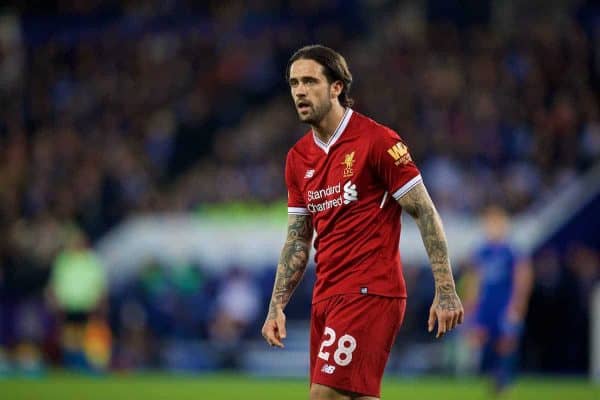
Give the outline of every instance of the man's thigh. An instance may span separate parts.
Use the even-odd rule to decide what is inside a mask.
[[[311,333],[311,383],[325,386],[353,396],[371,396],[376,398],[380,396],[381,381],[387,360],[404,315],[405,299],[355,294],[337,296],[314,306],[313,317],[320,316],[320,323],[314,324]]]

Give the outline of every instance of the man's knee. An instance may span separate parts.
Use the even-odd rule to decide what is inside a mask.
[[[310,400],[343,400],[350,399],[350,397],[345,395],[339,391],[333,388],[326,386],[318,384],[312,384],[310,390]]]
[[[346,391],[342,391],[324,385],[316,384],[312,384],[310,390],[310,400],[381,400],[377,397],[367,396],[356,393]]]

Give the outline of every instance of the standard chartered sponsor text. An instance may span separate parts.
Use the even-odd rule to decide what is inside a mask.
[[[328,187],[324,189],[314,190],[315,191],[309,190],[308,193],[308,200],[311,201],[321,199],[332,195],[341,193],[341,182],[336,185],[328,186]]]
[[[308,201],[307,208],[310,212],[315,213],[324,211],[344,205],[357,200],[357,196],[356,185],[353,185],[351,181],[347,181],[344,187],[343,193],[342,194],[341,182],[336,185],[331,185],[324,189],[314,190],[308,191],[307,193]],[[313,200],[324,200],[320,202],[310,202]]]
[[[343,200],[341,194],[339,197],[319,203],[308,203],[307,207],[310,212],[314,213],[324,211],[332,208],[341,206],[343,204]]]
[[[320,212],[327,210],[332,208],[341,206],[343,204],[343,200],[341,194],[341,182],[336,185],[331,185],[324,189],[314,190],[309,190],[307,194],[309,202],[307,206],[308,210],[313,213]],[[331,196],[336,194],[340,194],[339,196],[333,199],[326,199],[325,201],[318,203],[312,203],[311,201],[315,200],[324,199]]]

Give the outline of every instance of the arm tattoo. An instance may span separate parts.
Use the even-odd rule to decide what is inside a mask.
[[[435,285],[435,295],[439,303],[439,307],[443,310],[447,310],[451,311],[456,310],[460,307],[460,301],[457,296],[455,290],[455,285],[450,264],[447,242],[440,217],[423,183],[420,183],[398,200],[399,204],[414,218],[419,230],[431,264]]]
[[[309,215],[288,215],[288,229],[287,238],[282,250],[277,269],[274,286],[267,319],[275,319],[278,306],[285,308],[293,293],[303,277],[308,262],[313,233],[312,217]]]

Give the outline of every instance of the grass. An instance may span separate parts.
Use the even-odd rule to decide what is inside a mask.
[[[212,375],[184,376],[161,374],[112,375],[104,377],[87,377],[62,373],[54,373],[38,379],[16,378],[8,378],[0,379],[0,399],[12,400],[149,400],[158,399],[181,400],[232,400],[261,399],[291,400],[308,398],[308,384],[303,380],[253,378],[235,375]],[[486,383],[481,380],[455,380],[447,378],[386,379],[383,384],[382,399],[426,399],[463,400],[488,398]],[[535,379],[529,378],[520,381],[503,399],[518,400],[561,400],[600,400],[600,386],[591,384],[584,380],[550,379]]]

